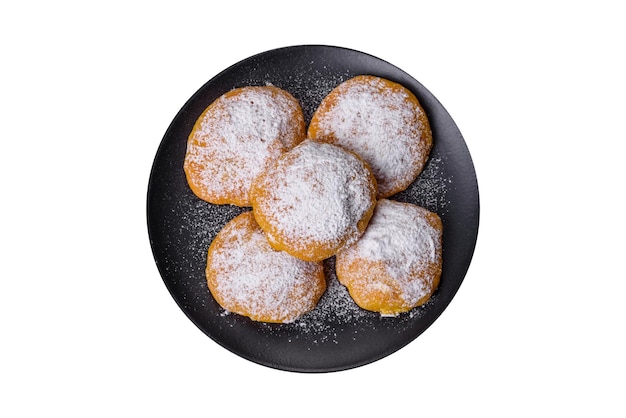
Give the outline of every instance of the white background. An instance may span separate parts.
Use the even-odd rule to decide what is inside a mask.
[[[625,417],[624,304],[624,131],[626,84],[624,13],[616,1],[431,2],[386,1],[374,4],[329,2],[140,2],[5,1],[0,8],[0,192],[0,278],[0,417],[190,416],[248,415],[297,416],[572,416]],[[337,45],[367,52],[402,68],[428,88],[450,112],[464,136],[475,163],[481,195],[481,223],[474,261],[456,298],[430,329],[402,350],[373,364],[344,372],[309,375],[274,370],[246,361],[218,346],[188,320],[167,292],[151,255],[145,217],[147,185],[154,154],[172,118],[191,95],[218,72],[251,55],[279,47],[303,44]]]

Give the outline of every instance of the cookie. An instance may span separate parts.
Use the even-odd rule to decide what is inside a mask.
[[[206,269],[206,276],[209,289],[216,301],[227,311],[246,316],[256,321],[279,323],[291,323],[305,313],[313,309],[326,288],[326,283],[322,263],[302,261],[284,252],[274,250],[269,245],[263,232],[257,224],[251,212],[244,212],[233,219],[218,233],[209,248]]]
[[[306,140],[292,150],[282,155],[263,172],[253,183],[251,190],[253,213],[260,226],[265,232],[272,247],[307,261],[319,261],[335,255],[341,248],[354,242],[361,236],[370,218],[376,203],[376,181],[368,166],[360,157],[335,145]]]
[[[280,155],[291,149],[305,138],[306,132],[303,113],[298,101],[286,91],[273,86],[248,86],[235,89],[224,94],[208,106],[197,120],[188,138],[183,168],[190,188],[199,198],[214,204],[231,204],[239,206],[250,206],[249,191],[252,180]]]
[[[338,254],[336,258],[336,272],[339,282],[346,286],[352,298],[361,308],[387,315],[396,315],[410,310],[427,302],[438,287],[442,270],[442,223],[438,215],[419,206],[385,199],[381,199],[377,204],[375,211],[363,236],[354,244]]]
[[[385,198],[404,190],[414,181],[424,168],[433,145],[432,135],[428,119],[416,96],[408,89],[397,83],[375,76],[361,75],[345,81],[332,90],[323,100],[314,113],[308,129],[308,138],[341,146],[357,154],[370,165],[378,184],[378,198]]]

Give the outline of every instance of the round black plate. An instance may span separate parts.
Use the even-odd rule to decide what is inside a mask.
[[[478,188],[474,169],[468,149],[454,121],[434,96],[412,77],[391,64],[365,53],[337,47],[307,45],[283,48],[262,53],[242,61],[223,71],[199,89],[177,114],[166,133],[156,155],[150,177],[147,199],[147,217],[149,236],[155,260],[166,286],[182,310],[200,329],[219,344],[246,359],[277,369],[306,372],[338,371],[364,365],[389,355],[415,339],[431,325],[449,304],[460,286],[469,266],[477,238],[479,211]],[[359,309],[336,280],[332,259],[327,261],[328,289],[315,310],[293,324],[268,324],[254,322],[245,317],[225,312],[214,300],[208,291],[204,274],[207,250],[218,231],[233,217],[248,209],[225,205],[212,205],[197,198],[188,187],[183,170],[187,138],[195,121],[206,107],[222,94],[236,87],[271,84],[289,91],[302,105],[307,123],[323,97],[340,82],[360,74],[370,74],[386,78],[404,85],[418,97],[428,116],[433,130],[434,147],[425,170],[408,189],[392,198],[417,204],[439,214],[444,225],[443,272],[439,288],[428,304],[396,317],[385,317]]]

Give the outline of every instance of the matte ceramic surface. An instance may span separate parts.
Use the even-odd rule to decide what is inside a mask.
[[[171,123],[156,154],[149,182],[147,201],[148,232],[155,260],[163,280],[177,304],[197,327],[220,345],[244,358],[266,366],[289,371],[310,372],[338,371],[368,364],[391,354],[417,338],[438,318],[451,301],[462,283],[471,261],[478,233],[479,203],[477,182],[470,154],[459,130],[445,109],[429,91],[408,74],[389,63],[365,53],[339,47],[308,45],[283,48],[261,53],[238,63],[220,73],[199,89],[182,108]],[[222,94],[236,87],[271,84],[289,91],[301,102],[307,123],[320,102],[337,84],[359,74],[372,74],[403,84],[417,96],[429,117],[434,139],[434,147],[425,170],[409,188],[391,199],[415,203],[439,214],[444,225],[443,270],[440,286],[428,304],[396,317],[385,317],[359,309],[335,278],[332,258],[326,263],[329,288],[316,309],[293,324],[257,323],[239,315],[225,312],[214,300],[208,290],[204,274],[207,250],[215,235],[230,219],[249,208],[209,204],[197,198],[188,187],[183,170],[187,138],[195,121],[206,107]]]

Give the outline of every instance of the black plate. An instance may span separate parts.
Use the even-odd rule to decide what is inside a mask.
[[[182,310],[200,329],[219,344],[246,359],[277,369],[306,372],[338,371],[364,365],[389,355],[415,339],[431,325],[449,304],[462,282],[470,263],[477,239],[479,212],[478,188],[474,168],[466,145],[454,121],[433,95],[407,73],[382,60],[362,52],[336,47],[310,45],[290,47],[268,51],[239,62],[216,76],[197,91],[178,113],[165,134],[154,161],[149,183],[147,201],[147,218],[150,241],[157,266],[168,289]],[[439,214],[444,225],[443,270],[440,286],[431,301],[424,306],[396,317],[385,317],[359,309],[334,277],[332,259],[327,262],[329,282],[328,290],[315,310],[293,324],[271,324],[257,323],[238,315],[224,312],[209,293],[204,276],[207,249],[218,231],[232,218],[246,209],[230,206],[211,205],[195,197],[187,185],[183,170],[186,141],[195,121],[207,106],[225,92],[240,86],[272,84],[288,91],[301,102],[307,123],[323,97],[340,82],[358,74],[371,74],[398,82],[413,91],[425,109],[433,129],[434,145],[429,162],[420,177],[405,191],[391,198],[421,205]]]

